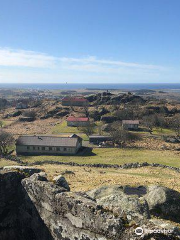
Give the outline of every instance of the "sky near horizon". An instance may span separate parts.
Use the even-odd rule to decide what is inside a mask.
[[[0,83],[102,83],[180,83],[180,0],[15,0],[0,0]]]

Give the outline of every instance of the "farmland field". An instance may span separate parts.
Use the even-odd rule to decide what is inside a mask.
[[[25,156],[20,158],[26,163],[29,164],[41,162],[45,162],[51,160],[55,161],[68,162],[76,162],[80,164],[85,164],[83,163],[92,164],[98,163],[109,164],[121,164],[135,162],[139,162],[158,163],[171,166],[180,167],[180,152],[176,151],[162,151],[158,150],[138,149],[133,149],[101,148],[94,148],[91,153],[86,154],[88,155],[70,156]]]

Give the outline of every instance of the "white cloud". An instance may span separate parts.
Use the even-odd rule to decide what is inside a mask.
[[[103,82],[110,82],[108,83],[117,82],[143,82],[163,80],[168,78],[172,73],[171,69],[156,65],[117,61],[109,59],[99,59],[93,56],[89,56],[80,58],[72,58],[51,56],[47,54],[30,51],[9,49],[10,48],[0,48],[0,83],[13,82],[19,82],[23,83],[27,82],[31,82],[35,83],[40,82],[50,82],[48,83],[56,82],[62,83],[67,81],[70,82],[77,82],[81,83],[90,82],[94,83]]]
[[[56,57],[41,53],[30,51],[21,50],[17,50],[6,48],[0,48],[0,66],[12,66],[21,67],[44,68],[55,68],[53,67],[77,70],[93,71],[93,70],[97,71],[98,69],[102,71],[108,68],[108,69],[127,68],[132,68],[152,70],[164,70],[164,68],[160,66],[147,64],[133,63],[118,61],[109,60],[103,59],[97,59],[97,58],[93,56],[89,56],[84,58],[74,58]]]
[[[18,50],[14,50],[6,48],[0,48],[0,66],[9,66],[24,67],[43,68],[54,67],[55,59],[54,57],[44,54],[31,51]]]
[[[118,61],[109,60],[99,59],[95,58],[97,57],[89,56],[91,57],[81,58],[61,58],[59,59],[60,61],[70,65],[73,66],[80,66],[82,67],[83,65],[86,69],[89,66],[93,67],[92,68],[98,65],[99,66],[101,66],[115,68],[121,67],[120,68],[124,67],[129,68],[147,69],[156,70],[164,70],[165,68],[161,66],[154,65],[148,64],[133,63]]]

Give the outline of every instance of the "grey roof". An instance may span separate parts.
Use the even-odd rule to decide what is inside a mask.
[[[91,138],[113,138],[111,136],[107,136],[106,134],[106,136],[102,135],[92,135],[88,137]]]
[[[35,146],[42,146],[67,147],[76,147],[77,143],[78,142],[80,138],[70,137],[64,137],[46,136],[20,136],[17,140],[16,145]]]
[[[124,120],[123,119],[122,124],[132,124],[130,125],[136,124],[134,125],[138,124],[137,125],[139,124],[139,120]]]

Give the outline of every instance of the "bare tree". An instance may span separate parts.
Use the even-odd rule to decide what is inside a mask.
[[[161,129],[162,132],[162,129],[166,127],[167,125],[166,119],[165,118],[163,114],[155,114],[154,117],[154,124],[156,127],[160,127]]]
[[[152,135],[153,128],[155,125],[155,120],[154,116],[150,115],[152,116],[144,116],[143,118],[143,122],[144,126],[148,128],[149,131]]]
[[[12,134],[9,133],[1,130],[0,133],[0,154],[3,155],[8,155],[10,151],[9,152],[9,148],[14,144],[14,139],[12,135]]]
[[[118,145],[122,146],[126,143],[139,140],[141,139],[141,136],[138,134],[132,133],[124,129],[123,129],[122,125],[118,122],[117,122],[113,124],[112,125],[110,132],[111,137],[112,135],[113,142],[114,144],[118,144]]]
[[[82,132],[86,134],[88,136],[89,136],[95,132],[95,124],[90,122],[87,126],[83,127],[79,127],[78,129]]]
[[[180,114],[176,114],[172,119],[170,122],[170,124],[171,128],[175,130],[177,137],[180,137]]]

